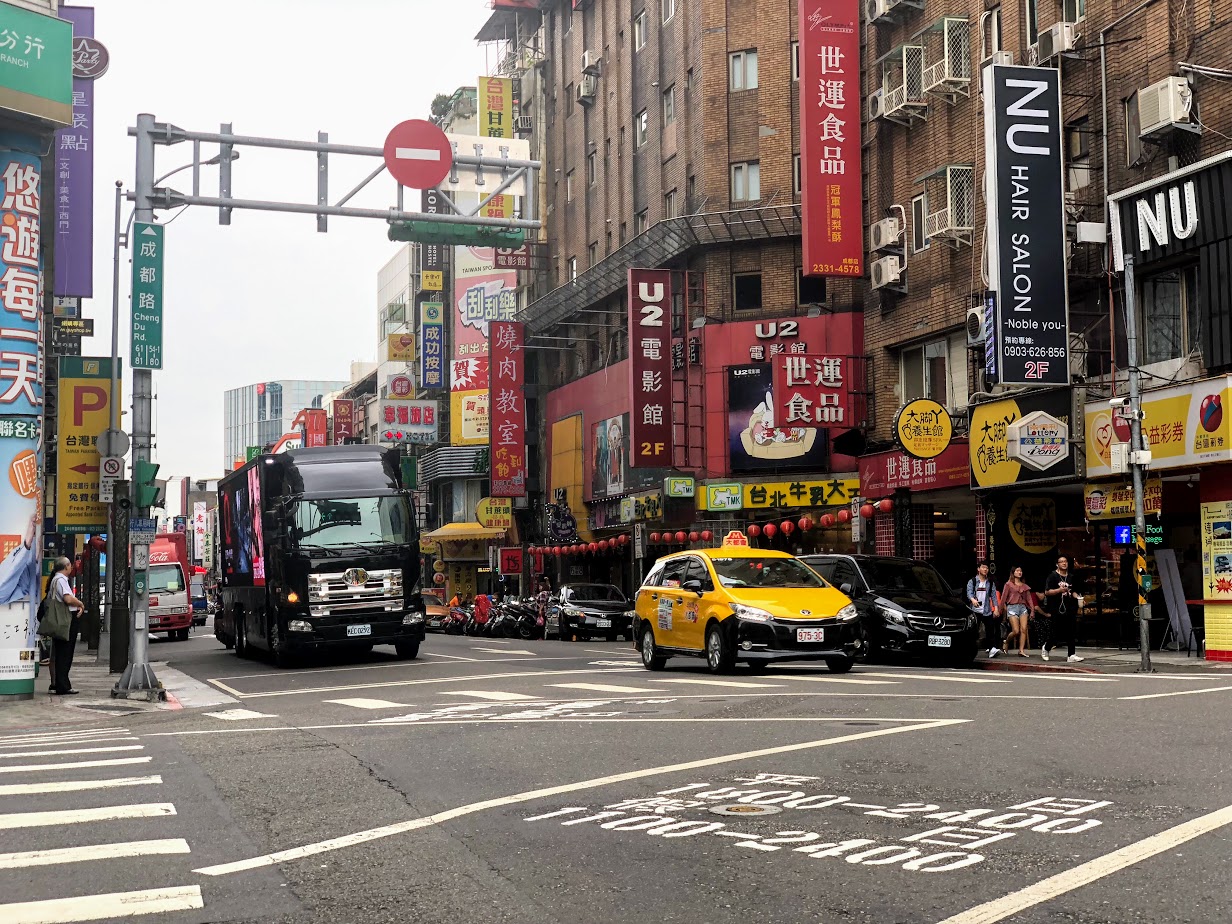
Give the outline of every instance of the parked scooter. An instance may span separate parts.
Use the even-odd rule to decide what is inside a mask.
[[[470,617],[467,611],[460,607],[451,607],[443,625],[443,633],[450,635],[463,635],[466,631]]]

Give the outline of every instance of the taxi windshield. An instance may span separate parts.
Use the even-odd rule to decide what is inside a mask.
[[[710,559],[720,583],[727,588],[764,587],[793,588],[823,588],[828,586],[816,573],[794,558],[745,557],[721,558],[715,557]]]

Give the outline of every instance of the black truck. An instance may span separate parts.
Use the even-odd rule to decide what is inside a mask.
[[[330,649],[370,650],[375,644],[393,645],[401,658],[415,658],[425,635],[422,604],[416,591],[419,575],[419,545],[412,498],[402,485],[398,451],[374,445],[343,445],[259,455],[219,482],[219,569],[221,574],[220,609],[215,618],[215,637],[242,658],[265,650],[279,667],[290,665],[297,653]]]

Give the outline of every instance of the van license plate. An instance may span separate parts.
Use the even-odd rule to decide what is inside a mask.
[[[929,635],[927,641],[928,647],[950,648],[952,643],[951,637],[944,635]]]
[[[611,619],[596,619],[596,628],[611,628]]]
[[[796,636],[798,642],[804,643],[808,642],[813,643],[824,641],[824,629],[805,629],[797,629]]]
[[[371,636],[371,624],[364,624],[362,625],[351,625],[347,626],[347,634],[349,637],[364,636]]]

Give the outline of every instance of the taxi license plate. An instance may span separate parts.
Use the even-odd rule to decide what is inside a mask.
[[[610,619],[597,619],[596,624],[597,628],[610,628],[612,623]]]
[[[797,641],[802,643],[811,642],[820,642],[824,641],[824,629],[808,629],[802,628],[796,630],[796,637]]]
[[[942,635],[929,635],[927,641],[928,647],[949,648],[952,644],[952,640],[950,636]]]
[[[364,624],[362,625],[351,625],[347,626],[347,634],[349,637],[364,636],[371,636],[371,624]]]
[[[150,617],[150,626],[158,626],[161,621],[159,617]]]

